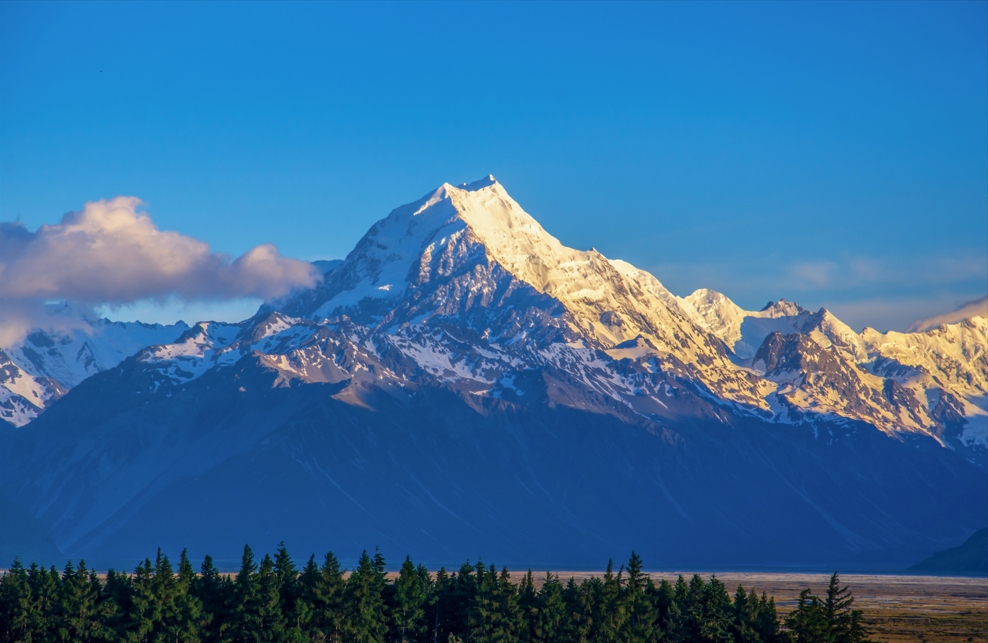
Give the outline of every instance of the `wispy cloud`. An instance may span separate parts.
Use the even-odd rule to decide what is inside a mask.
[[[211,300],[250,297],[269,299],[282,296],[294,288],[314,285],[319,277],[317,270],[308,262],[282,257],[272,244],[260,245],[234,259],[221,253],[212,252],[207,244],[176,232],[159,230],[148,215],[140,210],[142,202],[133,196],[88,202],[81,211],[67,213],[58,224],[42,226],[32,233],[19,222],[0,224],[0,342],[7,344],[28,330],[45,300],[66,300],[92,305],[120,305],[144,299],[175,297],[187,300]]]
[[[891,330],[902,331],[916,330],[917,318],[932,318],[947,310],[955,310],[958,306],[958,296],[949,294],[939,294],[926,297],[875,297],[827,302],[820,304],[855,330],[859,331],[867,326],[883,332]],[[962,317],[953,321],[957,321],[967,317]]]
[[[758,309],[768,301],[784,298],[796,301],[809,308],[825,307],[856,329],[867,326],[884,330],[907,330],[919,319],[930,318],[951,310],[983,293],[988,282],[988,259],[982,256],[918,256],[903,260],[860,255],[829,260],[780,261],[776,264],[763,256],[751,261],[724,261],[717,263],[682,263],[653,266],[648,269],[677,295],[685,295],[697,288],[705,287],[722,292],[747,309]]]
[[[988,278],[988,262],[981,258],[973,257],[917,257],[907,262],[886,260],[866,257],[854,257],[840,261],[794,262],[779,276],[778,283],[779,287],[810,291],[834,287],[849,288],[902,285],[942,285],[979,277]]]
[[[789,271],[793,287],[800,289],[816,289],[828,287],[833,283],[834,275],[838,272],[839,266],[833,262],[813,262],[795,263],[790,267]]]
[[[988,295],[979,299],[967,302],[953,311],[947,312],[917,321],[910,328],[911,331],[922,331],[937,327],[943,324],[955,323],[976,316],[981,316],[988,317]]]

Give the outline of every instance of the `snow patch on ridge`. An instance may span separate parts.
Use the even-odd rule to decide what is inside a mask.
[[[128,357],[151,345],[172,341],[189,328],[182,322],[172,325],[146,324],[138,322],[112,322],[66,304],[53,304],[46,308],[48,323],[34,329],[15,345],[0,347],[0,367],[8,376],[0,375],[0,417],[17,426],[24,426],[34,419],[65,392],[91,376],[116,366]]]

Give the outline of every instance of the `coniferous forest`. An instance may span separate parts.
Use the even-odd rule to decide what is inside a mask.
[[[197,574],[184,551],[176,569],[160,551],[153,562],[148,558],[130,574],[109,571],[105,576],[69,561],[62,572],[17,562],[0,578],[0,639],[5,642],[204,642],[503,643],[647,643],[848,643],[868,641],[860,611],[852,609],[853,597],[835,573],[823,598],[803,590],[795,610],[780,620],[774,599],[739,586],[732,597],[717,577],[654,581],[642,571],[642,560],[635,554],[615,572],[611,563],[603,576],[565,582],[550,573],[538,584],[530,571],[516,583],[505,568],[467,563],[451,574],[442,568],[436,575],[406,559],[396,577],[387,579],[383,556],[363,554],[355,568],[347,574],[331,552],[319,564],[313,556],[300,570],[282,545],[273,558],[266,554],[258,564],[250,548],[245,547],[240,571],[234,575],[220,573],[208,555]]]

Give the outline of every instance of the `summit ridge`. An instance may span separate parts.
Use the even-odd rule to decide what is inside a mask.
[[[492,176],[461,189],[446,184],[417,201],[397,209],[373,226],[340,267],[318,288],[283,306],[287,313],[316,320],[341,316],[406,335],[433,322],[479,325],[488,338],[498,319],[519,315],[518,308],[496,296],[509,291],[548,298],[546,306],[559,309],[550,322],[538,324],[547,344],[571,347],[577,341],[588,351],[606,352],[641,337],[652,347],[640,361],[655,382],[669,375],[699,385],[702,391],[743,412],[755,412],[787,423],[824,414],[866,422],[887,433],[916,432],[934,435],[952,448],[988,447],[988,427],[982,429],[987,388],[983,383],[988,366],[984,352],[974,348],[985,339],[984,323],[970,322],[958,333],[969,348],[955,362],[903,357],[927,342],[908,341],[903,334],[856,333],[823,308],[814,313],[781,298],[758,311],[744,311],[722,294],[704,289],[682,298],[674,296],[654,276],[623,261],[564,246],[521,207]],[[797,382],[766,371],[755,359],[757,351],[773,334],[805,336],[807,342],[791,344],[790,351],[825,351],[834,361],[821,372],[818,360],[806,359]],[[936,389],[964,400],[966,428],[954,439],[930,406]],[[549,346],[528,343],[529,352],[545,351]],[[969,374],[961,379],[949,374],[958,368]]]

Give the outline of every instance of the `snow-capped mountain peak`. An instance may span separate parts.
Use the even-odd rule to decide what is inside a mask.
[[[566,247],[514,201],[501,184],[490,177],[458,189],[447,183],[417,201],[397,209],[373,226],[346,259],[316,291],[307,293],[283,307],[288,314],[317,320],[347,317],[363,324],[398,329],[432,320],[467,325],[480,334],[506,343],[531,342],[533,334],[547,338],[542,341],[579,342],[596,350],[608,350],[637,337],[645,338],[670,369],[682,369],[727,400],[767,409],[749,375],[730,364],[721,342],[694,322],[689,311],[651,275],[619,260],[610,260],[595,250],[583,251]]]
[[[796,303],[788,301],[784,299],[780,299],[777,301],[771,301],[759,311],[766,317],[781,317],[796,316],[807,311]]]
[[[277,382],[350,382],[340,394],[353,401],[388,382],[401,388],[427,381],[469,395],[470,401],[522,399],[531,388],[545,387],[553,401],[611,414],[616,408],[653,419],[675,415],[678,403],[712,414],[737,413],[790,422],[826,417],[870,423],[886,433],[914,432],[934,434],[945,444],[988,444],[988,432],[977,428],[988,401],[988,364],[984,355],[985,327],[975,321],[920,334],[856,333],[824,308],[815,313],[782,298],[757,311],[745,310],[720,293],[705,288],[679,299],[652,275],[624,261],[565,246],[526,212],[491,175],[459,187],[446,183],[374,224],[344,261],[320,264],[324,279],[317,287],[263,307],[257,316],[240,324],[200,324],[169,342],[149,342],[135,360],[159,374],[153,381],[185,386],[209,371],[251,360],[280,373]],[[42,397],[43,383],[12,382],[12,386]]]
[[[397,209],[373,226],[337,271],[338,281],[327,285],[324,300],[309,310],[289,308],[292,313],[300,312],[318,318],[341,312],[365,299],[401,299],[409,288],[446,276],[477,259],[480,254],[516,279],[572,308],[604,302],[617,290],[625,290],[630,280],[632,288],[643,289],[645,298],[657,298],[683,316],[679,303],[655,278],[621,261],[610,261],[595,250],[582,251],[566,247],[521,207],[493,177],[489,177],[461,187],[445,184],[420,200]],[[598,319],[591,322],[601,341],[613,345],[637,336],[637,331],[618,332]]]
[[[286,306],[285,313],[318,321],[346,319],[405,339],[425,333],[430,326],[445,325],[471,329],[477,336],[504,346],[525,346],[529,352],[590,364],[571,354],[578,345],[621,363],[631,358],[656,372],[694,383],[723,403],[787,419],[823,413],[873,423],[884,431],[930,431],[937,423],[925,410],[926,388],[899,389],[876,370],[875,361],[890,359],[825,309],[813,312],[782,298],[757,311],[744,310],[722,294],[703,288],[684,298],[674,297],[654,276],[624,261],[606,258],[595,250],[583,251],[566,247],[523,209],[493,177],[460,187],[445,184],[419,200],[397,209],[373,227],[323,285]],[[642,387],[613,381],[600,385],[619,397]],[[975,391],[951,386],[950,391],[970,397]]]
[[[964,495],[984,485],[988,448],[988,319],[978,317],[921,333],[856,333],[825,309],[812,312],[784,299],[750,312],[712,289],[677,298],[647,271],[595,251],[568,248],[540,225],[491,177],[466,185],[444,184],[374,224],[343,262],[320,262],[321,284],[262,307],[253,317],[238,323],[199,322],[192,327],[137,327],[90,319],[82,335],[41,331],[22,347],[0,352],[0,416],[28,426],[14,430],[0,424],[0,473],[7,493],[53,526],[63,553],[116,552],[132,540],[170,534],[172,544],[262,510],[258,533],[318,504],[327,521],[305,527],[314,544],[333,532],[355,543],[392,534],[395,543],[421,533],[418,546],[430,546],[437,529],[475,547],[479,534],[514,550],[534,523],[553,543],[614,548],[595,531],[613,515],[650,518],[636,533],[684,533],[656,551],[717,551],[728,541],[741,552],[766,541],[765,560],[780,560],[771,535],[804,523],[797,551],[841,545],[856,560],[875,543],[901,549],[905,538],[948,520],[951,530],[981,525],[985,502]],[[85,376],[105,367],[123,361],[61,397],[37,421],[31,419],[64,391],[53,374],[62,369]],[[171,520],[175,500],[196,503],[193,522]],[[723,542],[703,540],[716,533],[742,534]]]
[[[51,403],[90,376],[116,366],[127,357],[150,345],[171,342],[189,328],[183,321],[172,325],[148,324],[137,322],[116,322],[101,318],[88,309],[64,303],[50,304],[45,309],[46,323],[34,329],[22,340],[14,345],[0,347],[0,368],[4,372],[0,381],[0,418],[16,426],[23,426],[38,416]]]

